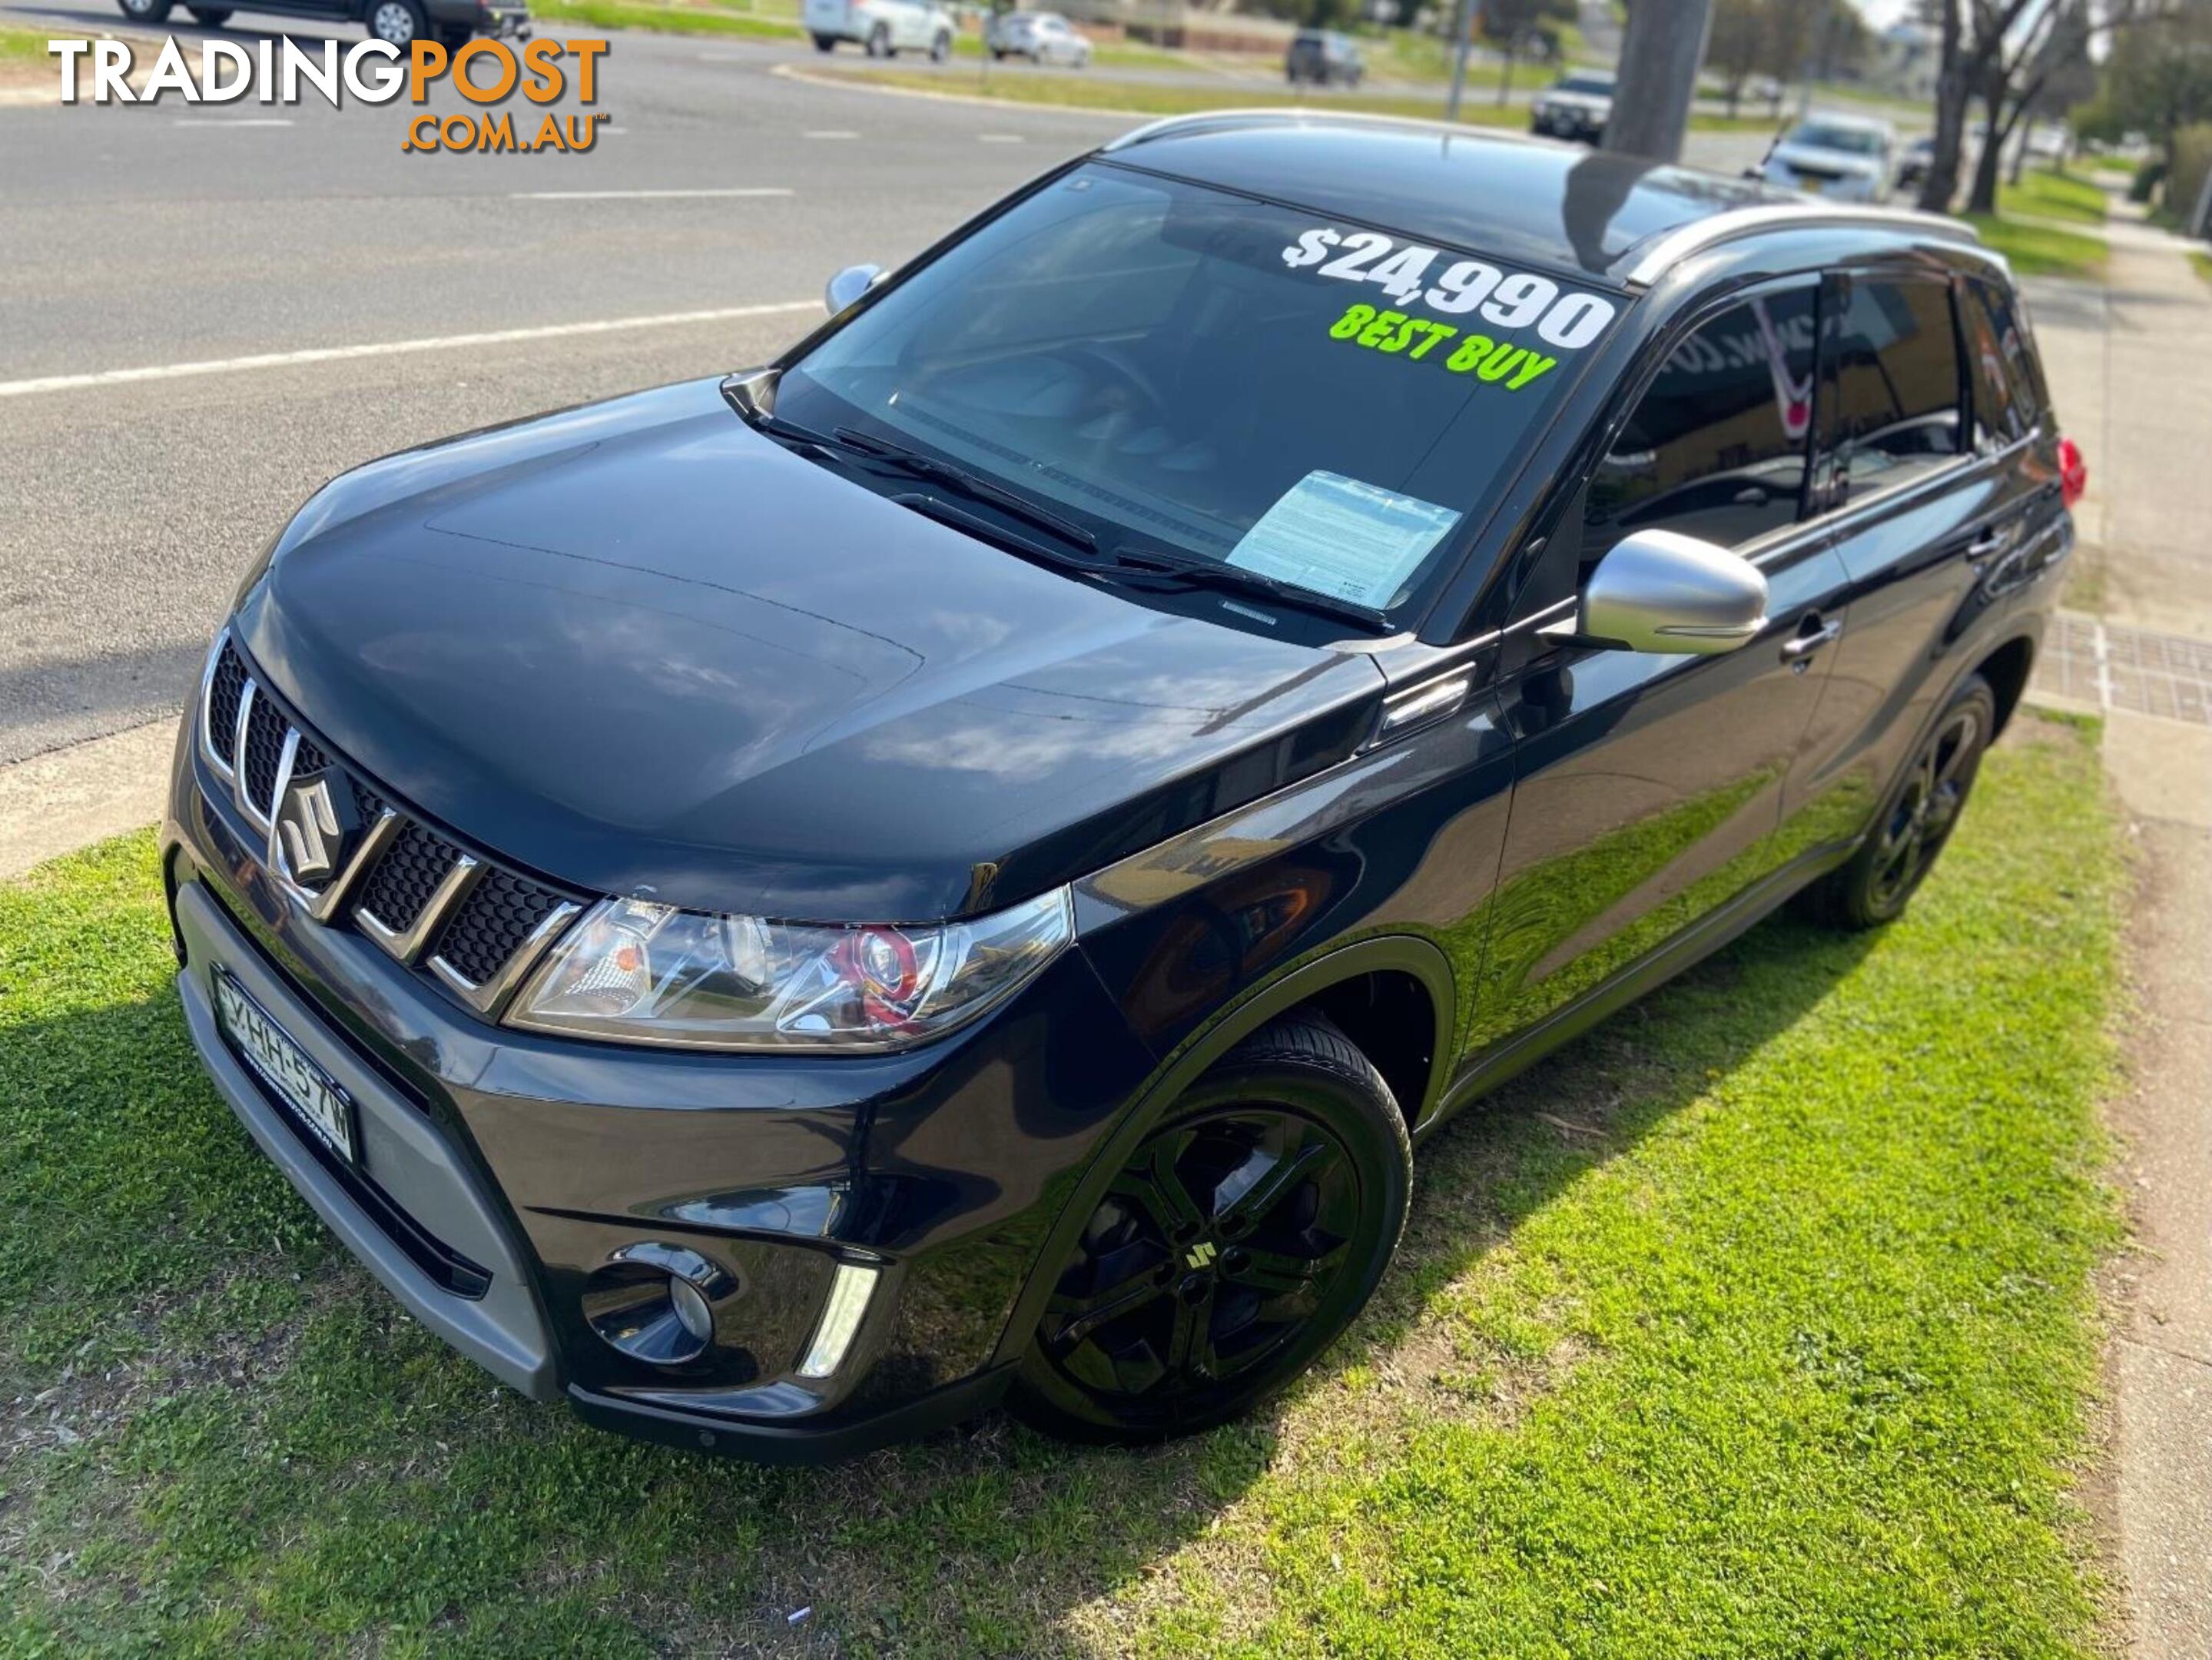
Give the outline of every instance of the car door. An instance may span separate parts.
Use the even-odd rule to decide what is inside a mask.
[[[1662,344],[1663,358],[1616,417],[1606,455],[1553,524],[1509,636],[1500,701],[1516,739],[1515,782],[1482,990],[1468,1058],[1586,1003],[1676,938],[1721,915],[1772,873],[1783,787],[1808,725],[1841,618],[1826,610],[1843,580],[1824,530],[1805,523],[1814,414],[1817,278],[1773,283],[1702,314]],[[1547,642],[1547,618],[1566,619],[1581,581],[1621,536],[1650,527],[1674,530],[1731,548],[1759,565],[1769,582],[1769,624],[1753,642],[1721,656],[1659,655]]]
[[[1847,844],[1860,834],[1950,682],[1953,665],[1943,650],[1984,581],[2025,546],[2037,494],[2004,459],[2028,440],[1990,393],[1978,417],[1972,406],[1959,310],[1960,283],[1939,271],[1875,267],[1835,274],[1828,285],[1821,379],[1823,438],[1815,488],[1848,581],[1850,628],[1835,644],[1830,677],[1785,801],[1785,853],[1808,854]]]

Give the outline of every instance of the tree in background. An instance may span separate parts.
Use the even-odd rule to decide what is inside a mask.
[[[1975,102],[1981,104],[1983,140],[1966,211],[1994,212],[2004,144],[2062,70],[2088,57],[2094,40],[2203,9],[2208,0],[2101,0],[2094,11],[2085,0],[1923,0],[1923,15],[1937,31],[1940,51],[1933,152],[1918,202],[1928,211],[1948,211],[1957,188],[1967,123]]]
[[[1544,22],[1572,22],[1578,14],[1575,0],[1480,0],[1475,23],[1481,35],[1500,52],[1502,62],[1497,102],[1502,106],[1508,101],[1516,63],[1544,38]]]
[[[2118,34],[2106,65],[2100,97],[2085,119],[2097,136],[2118,139],[2132,131],[2148,136],[2170,160],[2175,136],[2185,125],[2212,119],[2212,3],[2199,2]]]

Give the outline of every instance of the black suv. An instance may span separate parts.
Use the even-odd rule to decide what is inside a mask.
[[[526,0],[256,0],[251,7],[189,4],[185,8],[196,21],[210,28],[224,26],[238,9],[285,16],[362,22],[372,37],[405,48],[418,38],[433,38],[453,49],[478,34],[527,38],[530,33]],[[117,0],[120,11],[133,22],[154,27],[168,20],[176,0]]]
[[[1795,198],[1752,182],[1415,124],[1241,112],[1162,122],[1054,170],[886,277],[861,266],[832,281],[830,319],[770,367],[625,397],[398,454],[340,477],[307,502],[249,572],[181,734],[163,845],[185,1012],[205,1065],[258,1143],[416,1316],[512,1385],[639,1435],[770,1457],[840,1453],[1007,1400],[1030,1420],[1078,1437],[1152,1438],[1218,1423],[1298,1374],[1367,1300],[1397,1243],[1418,1141],[1498,1082],[1796,897],[1844,927],[1895,918],[1936,858],[2032,668],[2079,488],[2005,265],[1954,222]]]
[[[1301,30],[1293,39],[1285,54],[1285,76],[1292,85],[1307,82],[1325,87],[1334,83],[1357,87],[1364,77],[1364,60],[1354,40],[1335,31]]]

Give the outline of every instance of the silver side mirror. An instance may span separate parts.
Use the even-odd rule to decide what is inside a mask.
[[[1583,589],[1579,631],[1586,638],[1648,653],[1715,654],[1735,649],[1753,639],[1766,627],[1767,584],[1762,573],[1745,559],[1716,544],[1687,535],[1656,529],[1632,532],[1603,555]]]
[[[836,315],[859,300],[884,274],[882,266],[872,264],[861,264],[846,267],[834,275],[824,287],[824,305],[830,314]]]

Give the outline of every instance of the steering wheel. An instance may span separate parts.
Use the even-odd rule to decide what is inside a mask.
[[[1059,354],[1063,358],[1104,371],[1108,377],[1137,398],[1143,412],[1164,423],[1170,404],[1149,376],[1112,349],[1096,343],[1081,343],[1070,345]]]

